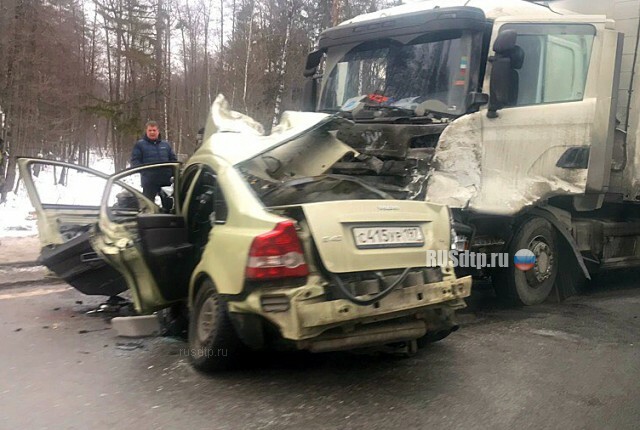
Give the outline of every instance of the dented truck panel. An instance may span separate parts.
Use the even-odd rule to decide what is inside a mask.
[[[605,20],[592,17],[588,21],[596,29],[582,101],[576,101],[505,107],[499,111],[497,118],[488,118],[484,110],[455,120],[442,134],[435,154],[434,171],[429,180],[427,200],[485,214],[516,215],[553,197],[607,191],[608,176],[598,168],[610,165],[613,139],[609,113],[612,105],[613,81],[616,51],[618,40],[610,36],[611,31],[605,29]],[[565,168],[558,163],[568,151],[592,146],[587,165],[576,168]],[[496,19],[493,35],[494,41],[502,27],[526,21],[514,17]],[[555,19],[546,18],[541,24],[553,25]],[[484,91],[490,91],[487,72]],[[605,124],[597,123],[596,118],[607,118]],[[572,17],[573,22],[587,21]]]

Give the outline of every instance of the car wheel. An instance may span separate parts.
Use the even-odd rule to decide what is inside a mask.
[[[453,328],[432,332],[429,332],[422,337],[417,339],[417,345],[419,348],[423,348],[430,344],[437,342],[444,339],[450,335],[454,330]]]
[[[207,372],[229,369],[233,363],[238,363],[238,355],[241,349],[241,343],[230,320],[226,303],[217,292],[211,280],[206,280],[201,286],[194,301],[192,313],[189,323],[189,353],[193,365],[196,369]]]
[[[508,248],[509,257],[511,262],[509,267],[496,271],[492,277],[494,288],[498,297],[505,302],[514,305],[534,305],[539,304],[546,300],[553,288],[558,272],[558,255],[556,233],[553,226],[545,219],[534,217],[524,221],[514,235]],[[535,265],[531,269],[524,271],[516,268],[512,257],[521,249],[528,249],[536,256]]]

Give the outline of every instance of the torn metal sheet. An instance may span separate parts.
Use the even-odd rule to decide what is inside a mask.
[[[457,208],[463,208],[468,206],[471,199],[476,195],[481,183],[481,178],[480,174],[482,153],[481,118],[477,114],[464,116],[455,121],[446,128],[440,137],[435,157],[435,170],[428,179],[426,201],[436,202]]]
[[[218,95],[212,106],[205,130],[203,147],[232,164],[237,164],[271,150],[290,141],[303,134],[334,120],[331,115],[320,113],[294,112],[287,111],[283,113],[280,123],[274,127],[269,135],[265,135],[263,127],[256,121],[248,116],[232,110],[223,95]]]

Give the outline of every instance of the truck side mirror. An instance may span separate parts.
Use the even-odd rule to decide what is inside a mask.
[[[316,78],[312,77],[308,77],[305,82],[303,90],[302,105],[302,111],[314,112],[316,109],[318,98],[318,82]]]
[[[472,92],[467,95],[465,104],[467,112],[477,112],[481,106],[486,105],[489,101],[489,95],[484,93]]]
[[[518,73],[515,70],[521,67],[524,59],[522,49],[516,45],[517,33],[513,30],[505,30],[499,34],[494,43],[494,50],[496,54],[488,59],[492,65],[490,80],[490,88],[489,103],[487,115],[488,118],[496,118],[498,110],[508,105],[514,104],[517,100]]]
[[[494,51],[498,54],[507,54],[512,49],[516,46],[517,34],[516,30],[504,30],[498,35],[494,43],[493,47]]]
[[[308,54],[308,55],[305,67],[304,76],[308,78],[314,76],[321,61],[325,53],[325,50],[317,50]]]
[[[316,109],[318,98],[318,84],[316,75],[319,65],[322,60],[326,50],[322,49],[309,53],[307,59],[304,72],[303,74],[306,79],[303,91],[302,110],[305,111],[315,111]]]
[[[500,56],[492,57],[492,67],[490,81],[490,91],[487,117],[492,118],[497,118],[497,110],[501,109],[509,104],[510,95],[512,91],[510,83],[513,70],[511,66],[511,60],[508,56],[504,57]]]

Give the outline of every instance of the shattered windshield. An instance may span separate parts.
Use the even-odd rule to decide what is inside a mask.
[[[441,113],[453,115],[463,114],[465,109],[464,102],[471,82],[470,61],[474,39],[479,41],[479,35],[466,32],[449,33],[436,35],[432,34],[420,36],[405,46],[397,42],[386,40],[365,43],[351,50],[339,60],[331,70],[322,93],[321,111],[352,111],[365,107],[393,108],[397,111],[412,115],[426,115],[430,113]]]

